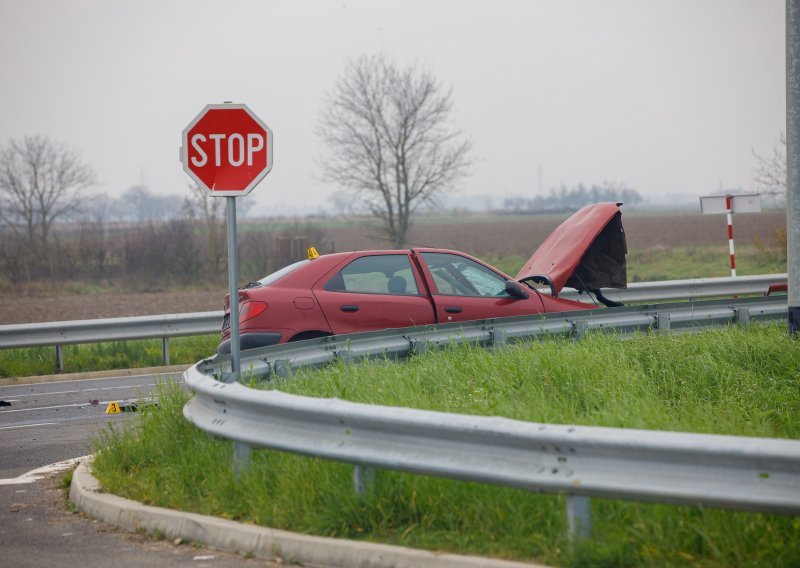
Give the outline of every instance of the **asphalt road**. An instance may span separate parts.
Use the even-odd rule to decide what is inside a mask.
[[[59,566],[103,567],[111,565],[140,567],[168,566],[278,566],[270,563],[192,546],[154,540],[144,535],[123,533],[69,511],[60,482],[69,463],[50,468],[45,467],[91,453],[91,437],[109,423],[122,426],[131,413],[104,414],[109,402],[127,403],[151,397],[158,379],[180,380],[179,373],[157,378],[153,375],[9,386],[0,386],[0,526],[0,566],[30,567]],[[47,471],[31,474],[42,468]]]

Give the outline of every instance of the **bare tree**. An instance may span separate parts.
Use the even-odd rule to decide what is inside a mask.
[[[81,161],[77,152],[62,145],[54,143],[44,136],[27,136],[19,140],[10,140],[8,146],[0,151],[0,220],[16,233],[24,237],[31,246],[46,244],[54,221],[75,212],[80,206],[83,191],[95,183],[95,175],[92,169]]]
[[[189,184],[190,195],[186,200],[186,208],[190,218],[197,215],[206,226],[206,268],[214,274],[224,271],[225,267],[225,214],[226,199],[213,196],[193,182]]]
[[[763,156],[753,151],[756,162],[753,172],[754,181],[759,190],[764,194],[781,199],[785,198],[786,192],[787,175],[786,152],[787,146],[785,134],[781,132],[775,146],[773,147],[771,156]]]
[[[404,241],[414,213],[421,205],[435,201],[437,196],[451,189],[467,172],[470,143],[461,137],[461,133],[450,126],[452,106],[450,91],[443,92],[442,87],[430,73],[413,67],[401,69],[383,56],[364,56],[349,62],[327,97],[326,105],[318,123],[317,133],[328,150],[323,160],[324,177],[348,191],[354,202],[381,220],[388,235],[398,243]]]

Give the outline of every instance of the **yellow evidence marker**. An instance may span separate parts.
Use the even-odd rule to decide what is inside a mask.
[[[105,411],[106,414],[110,414],[121,413],[122,411],[120,406],[118,402],[110,402]]]

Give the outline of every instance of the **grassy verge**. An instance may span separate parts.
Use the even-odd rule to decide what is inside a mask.
[[[145,502],[306,533],[392,543],[425,548],[539,561],[561,566],[732,566],[787,566],[800,564],[800,518],[593,499],[594,536],[590,541],[573,549],[565,539],[566,526],[564,498],[380,470],[373,493],[360,500],[352,493],[352,466],[268,451],[254,452],[250,467],[238,482],[231,472],[231,444],[211,438],[189,425],[180,414],[187,395],[176,385],[162,387],[160,408],[140,415],[135,429],[105,430],[96,440],[95,472],[106,489]],[[641,335],[629,340],[595,334],[577,343],[556,339],[513,346],[495,353],[467,346],[423,354],[402,364],[374,361],[352,366],[332,366],[266,387],[321,397],[334,396],[354,401],[515,418],[534,421],[800,439],[800,375],[797,364],[797,344],[787,337],[782,324],[667,336]]]
[[[727,245],[719,246],[687,247],[662,247],[647,249],[631,249],[627,256],[628,283],[635,282],[730,276],[729,254]],[[741,276],[786,272],[786,253],[775,247],[751,245],[737,246],[736,254],[737,274]],[[512,276],[516,275],[527,260],[527,256],[491,256],[481,257],[485,261]]]
[[[64,346],[64,373],[117,369],[141,368],[163,365],[161,340],[118,341],[90,344]],[[54,347],[33,348],[0,350],[0,378],[52,374],[57,372]],[[219,334],[208,336],[201,336],[174,338],[170,340],[170,364],[187,364],[194,363],[213,354],[219,341]]]

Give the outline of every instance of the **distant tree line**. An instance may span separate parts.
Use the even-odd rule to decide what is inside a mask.
[[[606,182],[601,185],[594,185],[587,187],[581,184],[575,187],[569,188],[563,185],[559,188],[551,189],[550,194],[545,196],[536,196],[531,198],[517,197],[506,198],[503,202],[503,209],[510,212],[518,212],[537,213],[573,211],[591,203],[606,202],[621,202],[627,205],[635,205],[641,202],[642,198],[639,192],[619,182]]]
[[[174,195],[160,196],[144,185],[133,186],[116,199],[88,191],[97,183],[93,169],[82,162],[76,151],[42,136],[31,136],[12,141],[0,151],[0,284],[18,285],[45,281],[55,284],[73,281],[118,285],[124,288],[155,287],[172,284],[223,284],[227,278],[227,257],[224,200],[213,197],[196,186],[191,186],[183,197]],[[259,278],[298,259],[298,252],[313,244],[326,253],[321,232],[299,223],[279,231],[240,231],[239,242],[240,270],[244,278]],[[240,218],[246,209],[247,200],[239,199]]]

